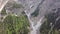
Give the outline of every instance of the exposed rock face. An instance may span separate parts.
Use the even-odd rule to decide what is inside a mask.
[[[54,12],[58,14],[58,16],[60,16],[60,11],[59,13],[60,9],[60,0],[12,0],[8,2],[7,4],[10,2],[11,4],[11,5],[6,5],[6,7],[4,4],[3,8],[5,6],[6,10],[6,11],[10,11],[11,13],[11,11],[15,13],[13,14],[18,14],[22,12],[22,11],[26,11],[27,14],[31,14],[30,19],[31,17],[31,19],[34,23],[36,26],[38,19],[39,21],[41,17],[42,17],[47,13]],[[24,8],[21,8],[21,11],[19,7],[18,9],[14,8],[12,10],[11,6],[12,4],[13,3],[15,2],[19,4],[22,4]],[[1,7],[4,3],[5,0],[2,2],[2,0],[0,2],[1,2],[0,5],[0,9]],[[37,16],[33,16],[36,14],[37,14]],[[54,9],[55,8],[59,8],[58,9]],[[52,11],[53,8],[54,10]],[[60,19],[59,17],[58,20],[59,19]],[[6,0],[6,1],[7,1],[8,0]],[[7,6],[8,6],[8,7],[7,8]],[[2,9],[1,8],[1,10],[2,10]],[[32,15],[32,13],[33,13],[33,14]],[[11,2],[12,2],[12,3],[11,3]]]
[[[39,15],[35,18],[33,16],[31,19],[34,21],[35,20],[36,21],[39,20],[40,17],[44,16],[44,14],[45,14],[52,11],[51,10],[52,8],[57,8],[57,7],[60,7],[60,0],[12,0],[8,2],[8,3],[10,2],[11,3],[12,2],[13,3],[14,1],[16,1],[18,4],[20,3],[20,4],[23,4],[24,7],[24,10],[27,10],[27,13],[29,13],[32,14],[36,9],[39,8]],[[36,20],[37,17],[37,20]],[[3,0],[2,0],[3,1]],[[5,0],[4,1],[5,1]],[[13,2],[12,1],[13,1]],[[3,4],[3,3],[2,4]],[[13,10],[14,11],[14,10]],[[33,18],[33,19],[32,19]]]
[[[57,10],[55,14],[56,20],[55,18],[56,22],[54,26],[55,28],[60,29],[60,8],[56,8]]]
[[[0,14],[1,12],[4,7],[8,2],[10,0],[0,0]]]

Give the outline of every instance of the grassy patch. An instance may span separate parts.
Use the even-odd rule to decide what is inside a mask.
[[[6,33],[9,34],[28,34],[29,30],[28,28],[29,26],[29,22],[26,16],[22,15],[18,16],[19,17],[15,16],[9,15],[5,18],[4,23],[6,29]]]

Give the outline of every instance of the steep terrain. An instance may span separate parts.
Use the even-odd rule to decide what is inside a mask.
[[[46,14],[50,13],[54,13],[58,12],[58,16],[60,13],[59,14],[58,9],[56,9],[56,12],[55,9],[56,8],[60,8],[60,0],[1,0],[0,3],[0,21],[2,17],[2,23],[6,17],[7,16],[11,14],[16,16],[20,16],[23,12],[26,17],[27,15],[28,21],[29,19],[30,27],[31,29],[29,34],[40,34],[39,31],[40,27],[43,23],[45,15]],[[6,10],[6,15],[5,16],[5,12]],[[58,17],[57,20],[59,19]],[[5,10],[3,10],[4,8]],[[4,12],[4,16],[3,14]],[[52,11],[52,9],[53,9],[53,10]],[[60,10],[59,9],[59,11],[60,11]],[[3,11],[3,12],[2,13],[2,11]],[[53,18],[52,17],[52,19],[53,19]]]

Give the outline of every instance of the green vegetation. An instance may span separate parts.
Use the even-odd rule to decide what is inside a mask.
[[[6,9],[5,8],[1,11],[1,15],[6,15]]]
[[[0,20],[0,34],[2,34],[3,28],[4,27],[2,22]]]
[[[57,16],[57,13],[49,13],[49,14],[45,15],[45,18],[46,20],[44,21],[44,23],[41,25],[40,32],[41,32],[41,34],[60,34],[59,32],[59,29],[60,29],[59,25],[60,26],[59,24],[60,24],[60,22],[59,21],[56,21],[56,19],[58,16]],[[59,29],[58,29],[59,28]]]
[[[16,16],[12,14],[6,14],[6,12],[5,8],[4,8],[1,13],[2,16],[8,15],[4,20],[3,22],[0,22],[0,34],[28,34],[30,25],[29,22],[29,20],[28,20],[26,15],[23,15],[24,13],[19,16]],[[12,7],[10,7],[14,9],[15,8],[19,8],[24,7],[20,4],[18,4],[14,3]],[[3,19],[3,18],[4,17],[0,18]]]
[[[29,30],[28,27],[30,26],[29,23],[29,22],[26,16],[24,15],[16,16],[12,15],[14,16],[10,15],[8,15],[4,20],[3,22],[4,26],[3,24],[4,29],[3,32],[6,32],[1,34],[28,34]],[[0,28],[1,28],[1,27],[0,26]]]

